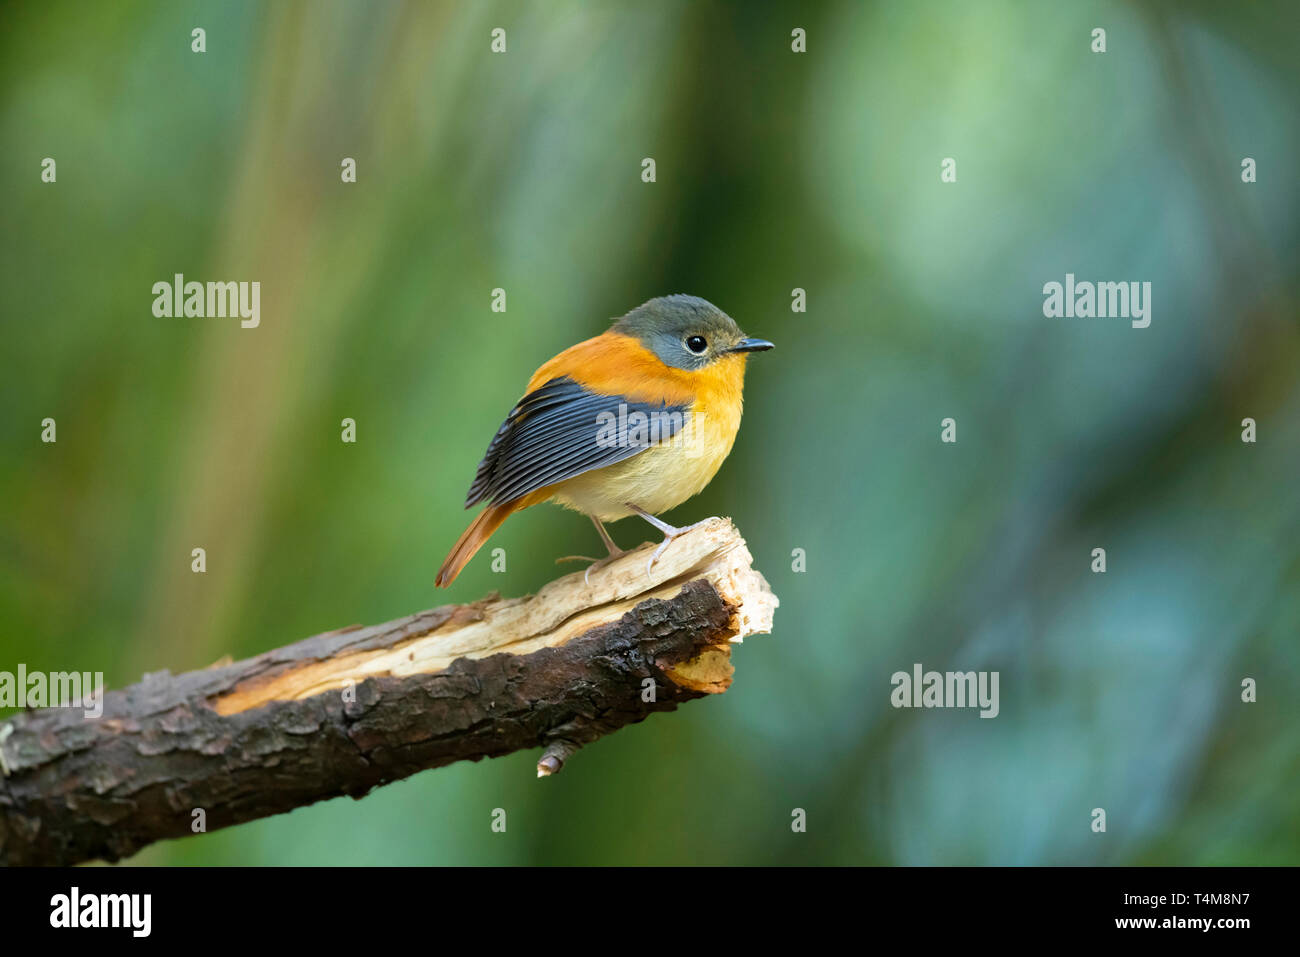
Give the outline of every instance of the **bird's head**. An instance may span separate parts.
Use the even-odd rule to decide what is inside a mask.
[[[749,353],[774,348],[770,341],[746,337],[730,317],[706,300],[694,296],[677,294],[653,299],[632,310],[613,324],[610,331],[638,339],[642,345],[668,366],[694,372],[729,357],[744,357]]]

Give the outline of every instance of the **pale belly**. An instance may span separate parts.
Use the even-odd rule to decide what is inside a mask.
[[[683,439],[647,449],[620,463],[585,473],[557,484],[549,500],[592,516],[603,522],[613,521],[635,514],[626,505],[630,502],[655,515],[665,512],[698,493],[711,481],[732,449],[739,423],[739,413],[731,423],[692,414]]]

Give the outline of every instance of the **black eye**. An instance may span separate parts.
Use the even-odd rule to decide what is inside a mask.
[[[707,347],[707,341],[703,336],[695,335],[686,339],[686,345],[691,352],[698,354],[703,353]]]

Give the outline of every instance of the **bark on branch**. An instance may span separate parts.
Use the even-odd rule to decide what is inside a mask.
[[[557,772],[572,752],[606,734],[684,701],[723,691],[731,684],[730,643],[769,630],[776,601],[730,520],[716,519],[674,541],[647,575],[648,544],[591,574],[589,585],[580,571],[550,583],[533,596],[445,606],[375,626],[322,634],[244,661],[179,675],[161,672],[105,697],[102,718],[87,719],[82,708],[47,708],[0,719],[0,864],[69,864],[93,859],[120,860],[156,840],[190,835],[197,808],[203,810],[210,831],[341,795],[361,797],[374,787],[434,767],[542,746],[538,776]]]

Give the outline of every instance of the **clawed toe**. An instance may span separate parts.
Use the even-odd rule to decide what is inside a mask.
[[[666,536],[665,538],[655,550],[648,561],[646,567],[646,571],[647,577],[651,577],[651,571],[655,563],[666,549],[677,536]]]
[[[605,566],[626,554],[626,551],[620,550],[618,552],[599,559],[580,555],[566,556],[556,559],[556,563],[571,561],[586,561],[590,563],[584,572],[584,583],[589,585],[591,572]]]

